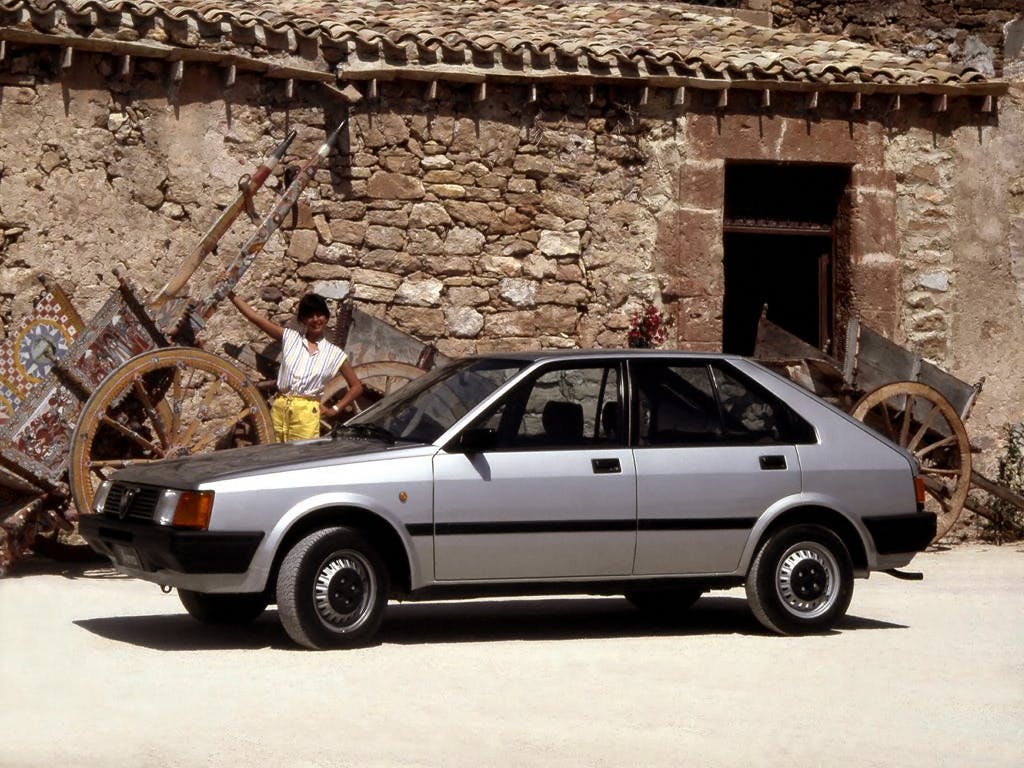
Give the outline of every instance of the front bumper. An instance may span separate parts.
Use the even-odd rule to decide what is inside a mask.
[[[930,512],[920,512],[911,514],[863,518],[863,522],[871,535],[877,552],[881,555],[918,552],[926,549],[935,536],[937,528],[937,519],[935,514]]]
[[[111,558],[115,563],[140,571],[172,570],[182,573],[243,573],[247,570],[264,535],[260,531],[221,532],[181,530],[141,521],[122,520],[104,515],[82,515],[79,521],[79,532],[94,550]]]

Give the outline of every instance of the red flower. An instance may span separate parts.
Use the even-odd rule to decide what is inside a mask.
[[[645,309],[638,312],[633,315],[630,322],[630,329],[628,333],[628,346],[632,348],[652,348],[660,345],[665,341],[666,333],[665,329],[666,323],[662,314],[654,305],[648,305]]]

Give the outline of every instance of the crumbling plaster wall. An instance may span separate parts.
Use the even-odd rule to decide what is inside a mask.
[[[1000,102],[998,128],[962,129],[945,138],[919,137],[922,145],[932,144],[935,171],[950,178],[941,193],[927,181],[909,176],[900,182],[900,196],[925,203],[901,207],[901,227],[914,228],[934,210],[943,226],[934,232],[933,246],[915,250],[909,238],[904,241],[906,270],[904,286],[908,299],[906,315],[908,330],[918,339],[922,351],[963,379],[972,382],[985,377],[984,388],[970,419],[971,440],[985,449],[1000,441],[1003,424],[1024,420],[1024,380],[1019,373],[1024,367],[1024,308],[1024,82],[1017,82]]]
[[[898,176],[897,205],[904,302],[900,332],[909,346],[971,383],[985,377],[984,388],[969,422],[972,442],[984,448],[999,442],[1003,424],[1024,419],[1024,393],[1019,372],[1024,362],[1021,342],[1024,319],[1024,52],[1024,8],[1018,0],[901,0],[884,4],[862,0],[829,3],[779,0],[771,4],[774,26],[814,30],[847,36],[923,58],[942,55],[956,64],[1011,81],[1010,92],[999,100],[998,122],[988,127],[943,128],[941,119],[935,130],[913,128],[897,115],[890,123],[895,130],[888,145],[885,164]]]

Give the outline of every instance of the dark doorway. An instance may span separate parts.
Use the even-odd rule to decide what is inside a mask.
[[[834,338],[835,294],[836,218],[849,178],[848,166],[765,163],[729,163],[726,167],[725,189],[723,351],[748,355],[753,353],[759,315],[765,307],[768,319],[817,348],[830,350]]]

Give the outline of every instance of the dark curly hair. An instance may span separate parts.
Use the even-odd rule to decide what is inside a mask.
[[[308,293],[302,297],[299,303],[297,311],[297,317],[300,322],[314,315],[322,315],[330,318],[330,311],[326,299],[321,295],[314,293]]]

